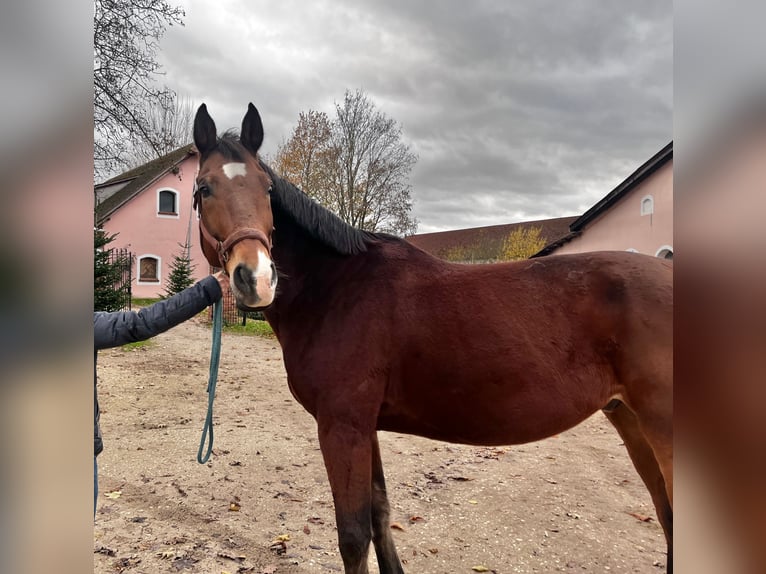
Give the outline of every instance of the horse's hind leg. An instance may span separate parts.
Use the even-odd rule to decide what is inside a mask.
[[[318,421],[319,440],[333,496],[338,533],[339,549],[344,564],[345,574],[368,574],[367,563],[371,536],[372,443],[369,434],[363,433],[346,423],[335,420],[322,421],[321,417]]]
[[[378,562],[380,574],[403,574],[403,570],[396,551],[391,532],[389,516],[390,510],[386,488],[377,434],[372,439],[372,526],[373,542]]]
[[[614,409],[604,410],[605,414],[615,427],[623,440],[636,469],[646,486],[654,503],[659,521],[665,534],[667,545],[667,574],[672,574],[672,566],[673,540],[672,529],[673,517],[672,502],[666,481],[655,453],[640,427],[638,417],[621,401]]]

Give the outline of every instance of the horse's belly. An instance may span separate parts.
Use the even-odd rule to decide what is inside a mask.
[[[465,388],[417,386],[418,392],[398,393],[383,403],[378,420],[378,429],[417,435],[449,442],[482,445],[518,444],[539,440],[562,432],[576,425],[607,404],[609,397],[608,385],[593,384],[584,393],[582,384],[566,385],[558,381],[554,384],[542,383],[530,388],[521,388],[517,385],[486,382],[469,384]]]

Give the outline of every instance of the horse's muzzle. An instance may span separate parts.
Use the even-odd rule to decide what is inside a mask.
[[[257,264],[254,269],[246,263],[238,263],[231,274],[231,282],[233,292],[240,308],[255,309],[266,307],[274,301],[277,283],[277,272],[273,261],[264,253],[259,253]]]

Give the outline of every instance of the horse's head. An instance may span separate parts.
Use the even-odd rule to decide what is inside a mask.
[[[222,268],[231,278],[230,283],[239,307],[243,309],[264,308],[273,302],[277,281],[277,272],[271,257],[271,241],[273,222],[270,201],[271,179],[260,163],[257,153],[263,139],[263,126],[258,112],[251,102],[244,118],[240,138],[227,134],[218,139],[215,125],[204,104],[197,110],[193,131],[195,144],[201,156],[194,199],[200,214],[200,230],[203,253],[211,265]]]

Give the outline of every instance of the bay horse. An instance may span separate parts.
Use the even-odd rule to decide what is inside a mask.
[[[352,228],[278,175],[257,157],[264,131],[257,111],[250,103],[239,140],[230,132],[217,139],[215,125],[203,104],[195,117],[194,138],[201,155],[197,199],[201,208],[200,228],[207,258],[218,266],[218,245],[242,229],[259,229],[267,237],[249,237],[234,244],[224,267],[231,276],[237,304],[243,309],[261,308],[281,346],[292,396],[316,419],[320,445],[334,501],[340,551],[346,574],[367,574],[367,555],[372,541],[381,574],[403,573],[390,531],[389,508],[377,434],[378,429],[473,445],[510,445],[539,440],[566,431],[601,409],[616,427],[653,500],[668,546],[668,572],[672,571],[672,262],[627,252],[583,253],[485,265],[454,264],[435,258],[402,239]],[[251,273],[245,261],[264,261],[272,253],[279,277]]]

